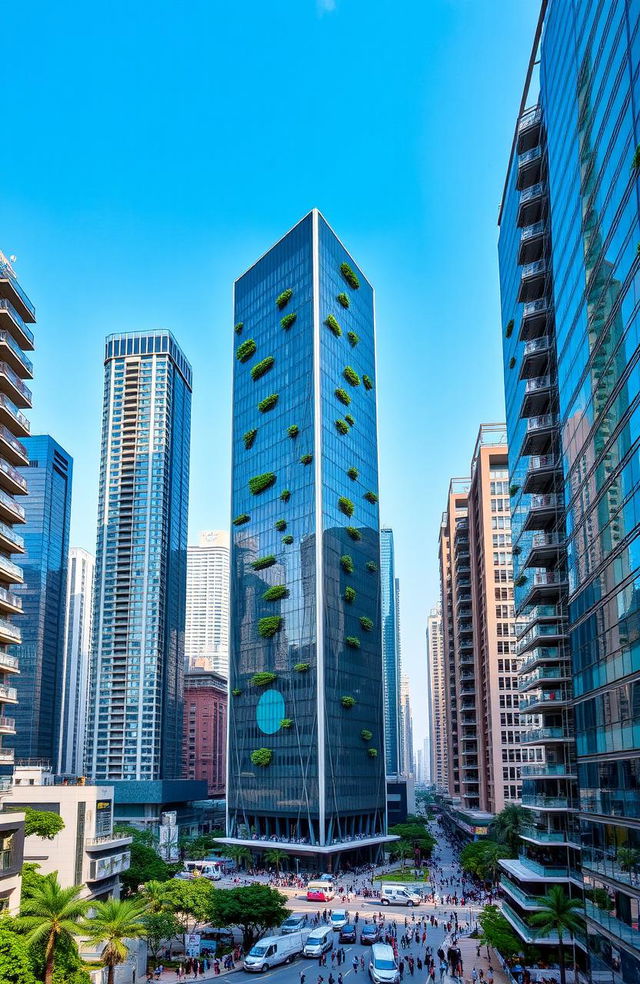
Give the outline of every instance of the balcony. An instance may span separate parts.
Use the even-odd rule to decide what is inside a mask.
[[[519,303],[524,303],[536,300],[541,298],[545,291],[547,270],[547,264],[546,259],[542,258],[525,265],[521,268],[521,274],[520,285],[517,299]]]
[[[24,414],[22,414],[6,395],[0,393],[0,423],[7,425],[11,432],[16,434],[21,437],[29,436],[30,432],[30,423]]]
[[[533,535],[530,548],[525,560],[523,567],[528,568],[555,566],[561,554],[564,550],[565,538],[558,533],[547,533],[541,532]]]
[[[548,320],[548,316],[550,311],[547,298],[545,297],[539,299],[530,301],[524,305],[520,327],[519,340],[526,341],[538,337],[546,332]]]
[[[1,555],[0,556],[0,582],[17,583],[22,584],[24,581],[24,577],[22,569],[7,558]]]
[[[632,946],[637,950],[640,950],[640,934],[639,930],[594,905],[591,901],[585,901],[585,910],[587,918],[595,923],[615,938],[619,939]]]
[[[7,620],[0,617],[0,644],[10,645],[11,644],[19,644],[21,641],[21,633],[19,628]]]
[[[19,673],[19,659],[5,651],[0,651],[0,672]]]
[[[24,384],[20,378],[6,362],[0,361],[0,388],[13,402],[17,407],[28,408],[32,407],[32,395],[30,389]]]
[[[21,348],[27,350],[33,350],[35,343],[33,332],[28,327],[19,315],[9,300],[5,298],[0,298],[0,324],[4,329],[8,329],[16,339]]]
[[[17,689],[14,687],[7,686],[3,684],[0,684],[0,703],[17,703]]]
[[[577,805],[572,805],[568,797],[564,796],[551,796],[536,794],[523,794],[521,800],[523,807],[533,808],[537,810],[546,811],[568,810],[577,811]]]
[[[570,698],[566,690],[559,688],[556,690],[541,690],[536,694],[532,694],[520,701],[519,706],[520,713],[536,713],[550,710],[554,707],[561,706],[566,706]]]
[[[542,147],[538,145],[522,152],[518,156],[518,172],[516,180],[516,188],[520,191],[527,187],[540,181],[541,176],[543,155],[542,154]]]
[[[555,486],[561,482],[562,476],[560,463],[554,454],[534,455],[529,461],[523,485],[523,491],[528,494],[542,494],[553,490]]]
[[[0,253],[0,297],[4,298],[10,301],[21,317],[26,321],[31,322],[35,322],[35,309],[32,303],[20,285],[10,265],[4,257]]]
[[[33,379],[33,365],[24,353],[21,348],[9,332],[0,329],[0,360],[4,361],[22,378]]]
[[[26,522],[26,517],[24,508],[10,495],[0,489],[0,520],[6,520],[10,523],[22,523]]]
[[[111,834],[85,838],[85,848],[90,851],[93,850],[103,850],[110,847],[115,849],[127,846],[131,843],[132,839],[130,836],[116,833]]]
[[[539,763],[525,765],[521,767],[521,778],[575,778],[577,774],[575,767],[568,766],[566,763]]]
[[[568,666],[546,666],[542,665],[532,673],[523,676],[523,667],[521,666],[519,675],[518,686],[519,691],[524,692],[541,683],[550,682],[554,683],[564,681],[571,679]]]
[[[569,731],[562,727],[541,727],[522,732],[520,736],[520,740],[522,744],[539,744],[574,741],[574,736]]]
[[[527,419],[527,427],[523,442],[522,451],[523,455],[527,455],[539,454],[548,451],[554,433],[558,425],[557,415],[551,413],[547,413]]]
[[[528,512],[523,525],[524,530],[543,530],[554,524],[564,508],[563,497],[555,493],[535,494],[530,497]]]
[[[28,466],[28,456],[27,451],[23,444],[16,438],[13,435],[9,428],[0,423],[0,455],[13,465],[25,467]]]
[[[104,879],[120,873],[126,870],[130,867],[130,852],[125,852],[121,854],[101,858],[91,861],[89,867],[89,873],[87,881],[96,881]]]
[[[13,718],[0,715],[0,734],[13,735],[16,733],[15,720]]]
[[[15,757],[15,753],[14,749],[4,748],[0,747],[0,765],[13,765]]]
[[[513,881],[504,876],[500,876],[500,888],[511,897],[516,899],[522,908],[532,912],[540,909],[541,905],[535,896],[525,891]]]
[[[522,604],[535,605],[538,603],[557,599],[559,594],[568,584],[566,572],[560,571],[550,571],[534,569],[532,576],[529,578],[528,589]]]
[[[527,188],[520,193],[517,216],[517,226],[522,227],[527,226],[540,221],[543,217],[546,204],[546,198],[547,194],[546,183],[541,181]]]
[[[517,130],[517,145],[516,150],[519,155],[533,148],[539,143],[541,134],[542,114],[542,110],[538,105],[525,110],[519,119]]]
[[[501,907],[504,916],[512,925],[524,942],[538,946],[542,944],[555,945],[559,943],[557,932],[554,931],[541,934],[538,928],[533,928],[527,924],[505,901]]]
[[[524,393],[520,413],[520,417],[525,418],[536,416],[548,411],[552,390],[552,380],[550,374],[527,379],[525,383]]]
[[[0,549],[15,553],[25,553],[24,538],[14,531],[13,527],[0,521]]]
[[[524,343],[520,372],[520,379],[534,378],[545,374],[549,361],[549,357],[552,350],[552,341],[549,335],[542,335]]]
[[[571,834],[567,831],[542,830],[535,827],[526,827],[522,829],[520,836],[525,840],[538,844],[546,846],[548,845],[566,847],[571,846],[580,847],[579,837],[576,833],[576,842],[570,840]]]
[[[518,264],[523,265],[527,263],[536,261],[542,257],[544,245],[544,239],[546,231],[546,223],[543,219],[537,222],[523,228],[521,232],[518,256]]]

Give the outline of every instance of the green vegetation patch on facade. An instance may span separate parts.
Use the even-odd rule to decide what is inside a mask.
[[[513,369],[514,368],[516,364],[516,360],[514,356],[512,356],[509,362],[509,369]]]
[[[358,479],[359,473],[357,468],[352,466],[347,470],[347,474],[350,479],[354,481]]]
[[[310,671],[311,665],[309,662],[300,662],[295,664],[294,665],[293,670],[298,673],[302,673]]]
[[[352,574],[354,570],[353,558],[349,555],[342,555],[340,562],[343,571],[348,574]]]
[[[292,535],[288,534],[282,537],[282,543],[286,545],[290,545],[293,543],[294,539]]]
[[[373,389],[373,383],[371,379],[368,375],[364,374],[362,379],[364,387],[368,391]]]
[[[353,696],[349,695],[345,695],[340,698],[340,702],[343,708],[348,709],[352,708],[356,704],[356,700]]]
[[[250,565],[254,571],[266,569],[272,566],[276,563],[276,559],[275,555],[264,555],[251,562]]]
[[[338,400],[346,406],[348,406],[351,402],[351,398],[349,394],[342,388],[336,388],[334,392]]]
[[[282,617],[278,615],[262,617],[258,622],[258,634],[263,638],[271,638],[281,629],[283,621]]]
[[[238,322],[234,327],[234,331],[236,335],[240,335],[242,333],[243,327],[243,322]]]
[[[373,630],[374,626],[373,621],[369,618],[365,616],[360,616],[359,620],[363,630],[369,632]]]
[[[352,540],[357,541],[361,541],[362,535],[359,529],[355,527],[351,526],[347,526],[346,531],[348,535]]]
[[[355,600],[356,596],[356,592],[354,588],[350,586],[346,586],[344,593],[344,601],[350,604]]]
[[[255,476],[250,479],[248,484],[250,492],[254,495],[258,495],[270,488],[275,483],[276,479],[275,473],[263,473],[263,474]]]
[[[378,755],[378,751],[377,749],[373,747],[368,747],[367,752],[370,758],[376,758]]]
[[[289,589],[284,584],[277,584],[269,587],[262,595],[262,600],[269,601],[276,601],[287,598],[289,595]]]
[[[256,342],[252,339],[247,339],[236,349],[236,357],[240,362],[244,363],[254,355],[257,349]]]
[[[355,425],[355,420],[351,414],[346,414],[345,416],[345,420],[351,428]]]
[[[274,526],[276,530],[280,532],[284,532],[287,527],[287,523],[284,519],[280,519],[275,522]]]
[[[288,427],[288,431],[287,432],[289,437],[293,439],[297,437],[299,433],[299,426],[294,424]]]
[[[349,430],[348,424],[340,418],[335,420],[335,424],[336,430],[342,435],[346,435]]]
[[[258,403],[258,410],[262,413],[266,413],[275,407],[277,403],[279,398],[279,394],[271,394]]]
[[[290,329],[297,319],[297,313],[291,312],[283,317],[280,322],[282,329],[286,331]]]
[[[268,767],[271,763],[273,756],[272,750],[267,748],[260,748],[251,752],[250,758],[253,764],[260,767]]]
[[[285,489],[281,491],[280,496],[280,500],[284,502],[288,502],[291,496],[291,494],[290,490],[286,489]]]
[[[337,299],[341,306],[345,308],[349,308],[350,304],[349,298],[347,294],[342,292],[337,295]]]
[[[342,334],[342,330],[340,325],[337,320],[334,316],[330,314],[325,320],[325,324],[332,332],[336,337],[340,337]]]
[[[238,697],[242,695],[242,690],[238,688],[234,688],[231,692],[233,697]]]
[[[344,377],[350,385],[354,386],[358,386],[360,383],[360,378],[354,369],[350,366],[346,366],[342,373]]]
[[[340,272],[347,283],[352,289],[357,290],[360,286],[360,281],[356,274],[347,262],[343,262],[340,267]]]
[[[354,503],[349,499],[345,497],[339,497],[338,502],[338,507],[342,513],[349,517],[352,516],[355,508]]]
[[[358,343],[360,339],[356,333],[352,331],[348,331],[347,336],[349,343],[351,347],[355,347]]]
[[[368,491],[364,494],[364,498],[372,504],[376,504],[378,501],[378,495],[372,491]]]
[[[254,442],[257,435],[258,430],[259,429],[255,428],[244,433],[243,438],[244,446],[247,450],[251,448]]]
[[[276,304],[279,310],[283,310],[286,305],[293,295],[293,291],[291,288],[287,288],[279,294],[276,300]]]
[[[345,641],[346,645],[350,648],[358,649],[361,645],[360,639],[355,636],[346,636]]]
[[[378,571],[378,567],[376,563],[372,561],[368,561],[366,564],[366,569],[371,573],[377,573]]]
[[[292,727],[293,723],[293,719],[287,718],[283,718],[280,722],[280,727],[284,729],[289,729]]]
[[[519,575],[514,581],[514,586],[519,587],[523,586],[526,582],[527,580],[527,576],[523,574]]]
[[[249,682],[252,686],[263,687],[275,682],[277,678],[277,674],[273,672],[265,671],[254,673]]]
[[[313,455],[309,453],[308,453],[301,456],[300,461],[303,465],[308,465],[312,463],[313,459]]]
[[[245,524],[250,521],[250,515],[245,513],[246,514],[241,514],[235,517],[232,522],[236,526],[240,526]]]
[[[275,358],[272,356],[268,356],[252,367],[251,372],[252,379],[255,381],[263,377],[266,373],[270,371],[275,363]]]
[[[370,741],[372,738],[372,733],[370,730],[366,729],[362,729],[360,733],[360,736],[363,741]]]
[[[507,324],[505,331],[505,334],[506,338],[510,338],[513,332],[514,326],[514,321],[512,318]]]

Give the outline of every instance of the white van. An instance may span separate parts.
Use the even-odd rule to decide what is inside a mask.
[[[291,961],[302,953],[308,931],[303,931],[276,937],[266,937],[258,941],[251,949],[244,959],[243,966],[246,971],[266,971],[273,967]]]
[[[380,900],[382,905],[396,904],[405,905],[411,907],[418,905],[422,902],[422,897],[417,893],[413,892],[405,886],[399,885],[383,885],[380,892]]]
[[[333,927],[326,925],[322,925],[314,929],[309,935],[303,949],[303,955],[306,957],[318,957],[332,948],[334,944]]]
[[[340,930],[349,922],[349,913],[343,909],[336,909],[331,912],[330,923],[331,927],[335,930]]]
[[[399,984],[400,980],[400,975],[398,967],[392,947],[387,944],[376,943],[371,947],[369,967],[369,975],[373,984]]]

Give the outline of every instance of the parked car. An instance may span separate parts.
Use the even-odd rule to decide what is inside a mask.
[[[392,947],[386,944],[376,943],[371,948],[369,967],[369,975],[373,984],[399,984],[400,980],[400,975],[397,962]]]
[[[418,905],[423,901],[421,895],[401,885],[386,885],[381,888],[380,899],[382,905],[396,904],[405,905],[410,907]]]
[[[360,941],[362,945],[375,944],[379,942],[382,938],[382,929],[374,923],[370,924],[366,924],[362,927]]]
[[[334,936],[332,927],[328,925],[322,925],[315,928],[309,935],[303,949],[303,955],[306,957],[318,957],[327,951],[331,950],[334,944]]]
[[[301,955],[305,942],[306,932],[300,932],[277,937],[266,937],[258,941],[251,949],[245,958],[243,965],[246,971],[264,972],[278,965],[291,962],[295,957]]]
[[[281,928],[281,935],[287,935],[299,931],[305,928],[307,924],[307,916],[303,913],[296,913],[288,917],[282,925]]]
[[[357,936],[355,924],[346,924],[341,929],[339,935],[339,943],[355,943]]]
[[[331,913],[330,924],[334,930],[340,930],[349,922],[349,915],[347,911],[343,909],[336,909]]]

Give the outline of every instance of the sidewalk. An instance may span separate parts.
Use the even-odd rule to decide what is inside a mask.
[[[180,980],[183,984],[197,980],[199,982],[207,982],[216,980],[242,970],[242,963],[241,961],[231,970],[225,970],[221,968],[220,973],[216,975],[211,967],[203,974],[194,979],[193,972],[179,979],[176,972],[172,970],[165,970],[161,975],[159,979],[159,984],[174,984]],[[146,983],[146,978],[140,978],[140,984]],[[153,980],[156,981],[155,975]]]
[[[493,969],[494,984],[510,984],[508,977],[503,970],[498,955],[489,947],[490,958],[487,957],[487,947],[483,944],[480,949],[480,957],[477,956],[478,939],[466,936],[458,937],[456,945],[460,948],[463,965],[464,984],[472,984],[472,971],[474,966],[478,972],[483,969],[485,982],[490,963]],[[445,980],[452,982],[458,979],[445,975]]]

